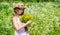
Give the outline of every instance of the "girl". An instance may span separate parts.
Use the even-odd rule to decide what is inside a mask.
[[[19,19],[20,16],[23,15],[25,7],[23,3],[17,3],[14,8],[14,13],[12,15],[12,22],[14,23],[12,23],[15,30],[15,35],[30,35],[25,31],[26,29],[25,28],[30,25],[31,21],[30,20],[26,22],[28,23],[22,23]]]

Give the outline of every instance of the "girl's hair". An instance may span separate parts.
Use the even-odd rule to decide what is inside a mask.
[[[16,10],[21,8],[18,7],[15,7],[14,10],[15,13],[19,12]],[[22,14],[19,15],[22,15],[24,14],[24,8]]]

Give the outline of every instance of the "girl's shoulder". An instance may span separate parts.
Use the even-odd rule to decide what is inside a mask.
[[[12,19],[16,17],[14,14],[14,12],[11,17]]]

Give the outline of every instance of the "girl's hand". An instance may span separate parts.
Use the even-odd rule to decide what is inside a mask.
[[[31,25],[29,24],[33,21],[29,20],[29,22],[28,20],[26,24]]]
[[[26,25],[24,24],[28,25],[25,27],[30,27],[31,20],[27,21],[27,23],[23,23],[22,21],[22,25]]]

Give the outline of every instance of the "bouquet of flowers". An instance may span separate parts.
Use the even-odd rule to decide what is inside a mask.
[[[25,23],[30,20],[31,20],[32,16],[30,15],[25,14],[21,16],[20,19],[21,22]]]

